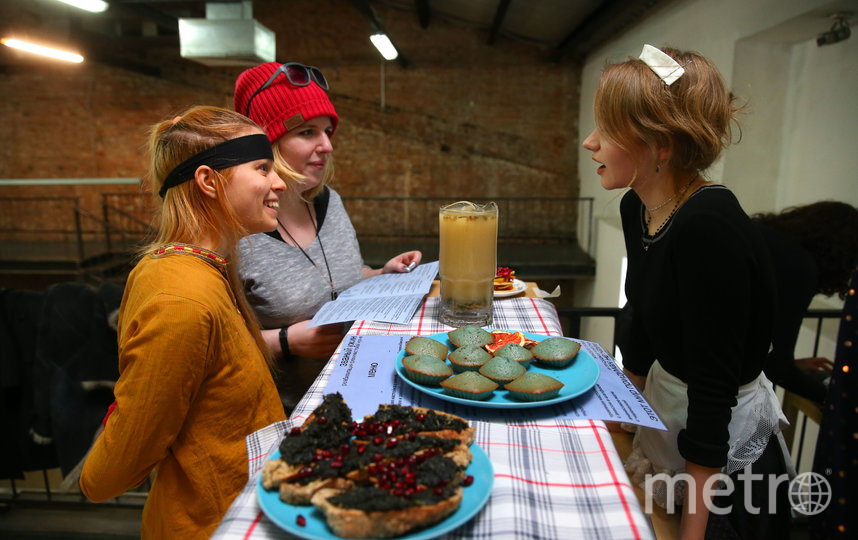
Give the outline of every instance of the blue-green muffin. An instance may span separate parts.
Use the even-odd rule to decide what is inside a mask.
[[[448,358],[453,370],[458,373],[465,371],[476,371],[492,358],[491,354],[481,347],[470,345],[465,345],[448,354]]]
[[[415,336],[408,340],[405,346],[405,350],[408,355],[430,355],[443,360],[445,359],[449,350],[447,346],[440,342],[425,336]]]
[[[551,399],[557,396],[564,385],[562,382],[551,377],[537,372],[529,372],[508,383],[505,387],[511,397],[523,401],[541,401]]]
[[[508,358],[516,361],[524,367],[528,368],[533,358],[533,353],[528,349],[516,343],[508,343],[500,348],[494,353],[495,357],[499,356]]]
[[[460,398],[474,400],[484,400],[490,397],[493,391],[498,388],[497,384],[486,377],[475,371],[465,371],[447,379],[441,381],[440,386],[444,387],[444,392],[449,395]]]
[[[495,356],[479,368],[479,373],[485,376],[495,382],[502,388],[508,383],[520,377],[526,373],[526,368],[516,361],[512,359],[501,356]]]
[[[560,337],[550,337],[536,344],[531,350],[534,357],[534,362],[542,366],[560,368],[568,366],[574,359],[578,353],[581,347],[580,343]]]
[[[402,362],[404,374],[411,380],[419,384],[434,386],[443,380],[453,375],[453,370],[446,362],[436,357],[429,355],[412,355],[403,357]]]
[[[447,334],[452,344],[457,347],[461,347],[467,345],[471,345],[481,347],[494,341],[494,336],[488,331],[478,326],[464,326],[448,332]]]

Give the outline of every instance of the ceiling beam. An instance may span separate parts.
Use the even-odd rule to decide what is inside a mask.
[[[510,0],[500,0],[497,7],[488,40],[489,45],[493,44],[502,26],[510,4]]]
[[[590,51],[615,38],[624,31],[638,23],[641,19],[652,14],[656,10],[676,0],[606,0],[577,26],[555,49],[555,61],[570,59],[580,62],[585,58]]]
[[[418,21],[422,29],[428,28],[430,20],[431,12],[428,0],[415,0],[415,5],[418,17]]]

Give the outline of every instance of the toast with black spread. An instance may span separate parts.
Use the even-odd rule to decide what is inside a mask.
[[[323,512],[332,531],[341,537],[358,538],[399,536],[441,521],[458,508],[462,498],[462,485],[469,482],[464,472],[471,460],[470,445],[474,438],[474,431],[465,420],[454,415],[422,408],[382,404],[375,413],[358,422],[352,420],[350,410],[339,394],[328,394],[300,428],[294,428],[280,444],[280,459],[268,461],[263,471],[263,486],[270,490],[278,489],[281,500],[291,504],[312,504]]]

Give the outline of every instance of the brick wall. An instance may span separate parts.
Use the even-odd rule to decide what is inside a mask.
[[[575,197],[578,193],[576,162],[579,67],[553,62],[549,51],[504,37],[488,46],[486,32],[435,17],[426,29],[421,28],[414,12],[375,3],[376,13],[410,64],[406,69],[394,61],[384,64],[384,108],[381,103],[382,65],[368,38],[370,26],[348,0],[291,0],[287,2],[256,1],[253,17],[277,34],[278,61],[297,60],[320,67],[332,85],[330,95],[341,119],[334,141],[338,175],[334,186],[344,196],[454,197],[463,199],[501,197]],[[193,104],[232,105],[232,83],[242,68],[210,68],[188,61],[164,61],[161,78],[93,62],[73,67],[41,62],[15,62],[0,70],[0,110],[5,126],[0,132],[0,178],[144,177],[147,127]],[[135,192],[135,186],[46,188],[0,187],[0,196],[78,196],[86,207],[98,205],[101,192]],[[531,219],[546,222],[565,218],[535,208]],[[352,216],[357,228],[377,217],[369,214]],[[157,55],[156,49],[141,54]]]

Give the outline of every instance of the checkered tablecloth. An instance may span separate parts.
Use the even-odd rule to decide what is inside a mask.
[[[476,430],[476,441],[489,456],[495,476],[491,497],[483,510],[467,523],[444,538],[611,539],[655,539],[650,523],[641,509],[606,426],[599,420],[557,421],[542,421],[538,424],[472,422]],[[290,420],[273,424],[247,437],[249,476],[248,484],[232,505],[212,538],[240,539],[295,538],[269,520],[260,509],[255,492],[259,474],[268,455],[275,451],[284,432],[303,421],[320,402],[337,357],[337,352],[296,408]],[[512,298],[494,302],[494,327],[547,335],[563,335],[554,305],[545,300],[534,298]],[[452,329],[438,322],[439,298],[428,297],[407,326],[358,320],[350,330],[350,334],[428,335]]]

